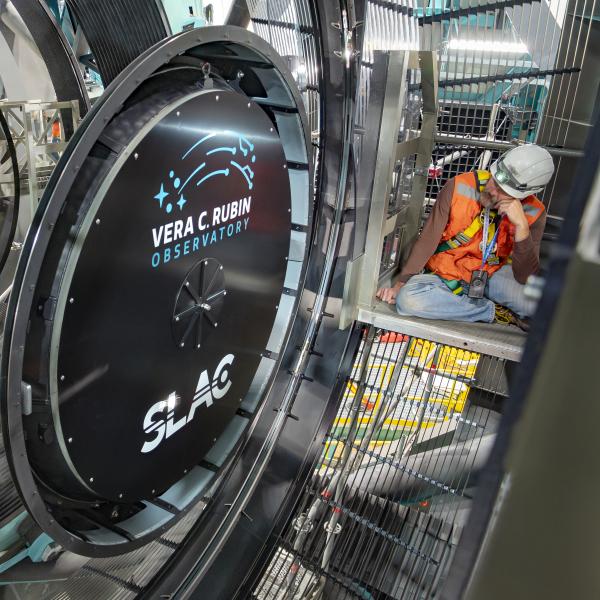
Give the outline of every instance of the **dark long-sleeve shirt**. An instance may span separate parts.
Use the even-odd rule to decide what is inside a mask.
[[[424,226],[420,236],[415,243],[398,279],[399,282],[405,283],[411,276],[421,272],[439,245],[443,233],[448,222],[454,188],[454,178],[445,184],[440,192],[430,215]],[[540,246],[546,222],[546,211],[530,226],[530,235],[522,241],[515,241],[513,248],[512,259],[513,274],[518,282],[524,284],[529,276],[536,273],[539,269],[539,258]]]

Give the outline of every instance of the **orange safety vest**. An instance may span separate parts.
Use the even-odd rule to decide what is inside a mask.
[[[478,216],[483,214],[483,208],[479,201],[479,196],[490,176],[488,171],[476,171],[460,174],[454,178],[454,187],[449,218],[441,239],[441,244],[456,237],[469,228]],[[446,280],[455,280],[470,281],[472,272],[481,268],[482,253],[481,246],[483,235],[483,226],[469,239],[463,237],[458,246],[434,254],[427,263],[426,269]],[[491,275],[507,263],[513,251],[515,226],[506,218],[502,218],[500,222],[496,248],[492,250],[492,254],[484,269]],[[530,226],[542,215],[545,209],[543,204],[532,194],[521,201],[528,222]],[[488,242],[492,239],[496,227],[492,224],[488,233]]]

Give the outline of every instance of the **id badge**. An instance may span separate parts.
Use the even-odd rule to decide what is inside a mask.
[[[472,298],[477,299],[483,298],[485,289],[488,279],[488,273],[483,270],[472,271],[471,279],[469,287],[468,297]]]

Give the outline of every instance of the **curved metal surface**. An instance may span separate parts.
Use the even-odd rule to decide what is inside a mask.
[[[90,106],[84,82],[78,62],[69,44],[51,11],[44,0],[11,0],[12,4],[24,22],[31,35],[32,40],[38,48],[40,56],[44,60],[56,94],[56,101],[64,101],[79,100],[81,115],[85,114]],[[16,98],[17,101],[25,98]]]
[[[20,192],[20,179],[16,152],[8,124],[0,109],[0,126],[7,143],[7,154],[4,158],[10,161],[14,182],[14,194],[12,198],[0,198],[0,202],[6,205],[1,208],[4,213],[2,225],[0,229],[0,271],[4,268],[10,253],[18,219]],[[20,497],[10,475],[10,470],[3,443],[0,439],[0,526],[4,526],[20,513],[23,509]],[[5,297],[10,291],[3,292],[0,302],[0,331],[4,329],[6,302]]]
[[[8,157],[2,157],[10,160],[13,179],[14,192],[12,198],[6,197],[0,197],[0,201],[3,205],[0,209],[3,214],[0,229],[0,270],[3,269],[9,254],[17,225],[19,209],[20,191],[20,182],[18,162],[15,147],[8,124],[1,110],[0,111],[0,127],[6,141]]]
[[[67,4],[72,11],[82,28],[96,62],[105,87],[121,72],[139,56],[155,44],[169,36],[171,31],[160,0],[113,0],[109,2],[98,2],[94,0],[67,0]]]
[[[282,76],[287,78],[287,91],[295,100],[305,139],[308,139],[305,117],[301,109],[301,101],[280,59],[267,44],[250,33],[237,29],[216,27],[197,32],[189,32],[175,37],[148,51],[133,64],[127,73],[117,78],[94,107],[93,111],[76,133],[74,143],[69,145],[60,167],[54,172],[32,226],[32,234],[27,238],[17,272],[15,292],[11,297],[4,350],[2,354],[3,367],[10,370],[6,387],[3,391],[4,398],[20,398],[20,365],[26,333],[26,326],[23,320],[30,310],[39,270],[56,221],[62,209],[63,201],[79,173],[82,160],[86,157],[108,121],[121,110],[124,102],[138,88],[138,83],[149,77],[173,57],[177,57],[191,48],[218,42],[231,43],[230,54],[234,43],[252,50],[249,54],[265,56],[266,62],[255,62],[268,79],[274,74],[270,65],[275,64]],[[21,471],[20,478],[22,493],[26,495],[26,501],[42,528],[51,533],[55,540],[77,552],[90,555],[91,545],[65,532],[46,509],[38,493],[35,481]],[[7,411],[3,411],[3,432],[16,461],[27,452],[23,435],[14,433],[21,415],[20,401],[6,403]],[[301,177],[309,177],[310,165],[300,166],[296,157],[296,162],[290,164],[289,170],[300,168]],[[96,546],[92,552],[97,555],[110,555],[112,550]],[[297,289],[302,289],[303,270],[297,273]],[[142,535],[133,546],[145,543],[151,538]],[[305,228],[310,231],[311,219],[308,215]],[[285,419],[276,420],[276,426],[280,427]],[[269,435],[277,437],[277,427]],[[181,511],[178,518],[185,514],[187,509]],[[268,85],[272,86],[274,82],[271,78]],[[287,338],[282,333],[282,343]],[[295,314],[293,305],[290,314]],[[293,158],[293,148],[289,154]]]
[[[532,376],[540,364],[553,328],[553,320],[564,291],[564,284],[569,266],[575,254],[581,220],[597,174],[597,166],[600,162],[600,147],[595,136],[600,130],[600,120],[596,121],[594,129],[589,136],[584,153],[586,161],[580,165],[575,177],[570,202],[560,238],[553,253],[549,271],[542,296],[525,347],[523,357],[512,380],[510,394],[495,442],[486,465],[481,474],[471,513],[449,572],[449,576],[442,594],[443,600],[458,600],[464,597],[493,518],[496,505],[501,501],[500,495],[505,475],[505,460],[510,449],[513,431],[522,414],[534,380]]]
[[[319,110],[311,112],[313,130],[320,129],[317,221],[307,285],[303,292],[298,316],[265,405],[248,441],[221,487],[207,499],[209,505],[167,566],[147,588],[133,590],[142,597],[211,598],[227,600],[247,597],[272,551],[276,534],[288,524],[296,497],[310,476],[310,466],[320,450],[325,426],[333,417],[334,401],[346,384],[344,377],[351,369],[353,356],[360,341],[360,331],[341,332],[336,328],[337,301],[341,294],[345,264],[341,243],[349,218],[346,212],[352,173],[353,125],[353,100],[356,87],[355,56],[345,65],[347,35],[358,45],[353,27],[344,26],[344,13],[350,23],[361,20],[361,11],[350,0],[331,3],[312,3],[312,23],[301,22],[303,36],[312,28],[319,38],[318,91],[310,88],[304,97],[320,94]],[[491,468],[483,474],[479,501],[474,503],[474,509],[455,563],[447,590],[469,575],[480,547],[501,478],[501,461],[511,423],[510,415],[503,423],[503,431],[490,459]],[[540,333],[527,347],[537,352],[542,338]],[[276,17],[281,18],[287,3],[281,2]],[[71,170],[77,172],[77,161],[69,156]],[[270,30],[269,20],[262,25]]]
[[[354,4],[342,2],[314,5],[314,18],[320,32],[321,54],[322,142],[317,234],[301,306],[309,311],[309,320],[300,312],[282,366],[290,369],[291,377],[280,371],[265,410],[275,409],[277,413],[271,431],[263,420],[257,426],[257,440],[264,440],[245,449],[222,492],[214,499],[212,510],[223,515],[223,527],[209,537],[205,529],[192,532],[180,555],[174,554],[170,572],[158,575],[155,585],[146,590],[143,597],[153,598],[167,593],[177,598],[202,598],[227,599],[245,596],[255,575],[252,568],[261,569],[265,555],[272,551],[268,543],[277,515],[287,518],[285,507],[308,474],[308,466],[320,448],[320,438],[316,435],[324,414],[328,419],[329,398],[335,398],[360,337],[336,328],[345,267],[340,251],[348,189],[349,164],[353,132],[353,108],[356,91],[356,62],[353,55],[347,63],[336,54],[343,55],[348,41],[356,42]]]

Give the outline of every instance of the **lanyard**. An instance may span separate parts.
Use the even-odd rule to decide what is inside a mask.
[[[493,237],[489,244],[487,244],[488,234],[490,222],[490,209],[486,208],[484,212],[484,226],[482,244],[482,261],[481,270],[483,270],[491,252],[496,243],[498,235],[499,229],[499,225],[496,226],[496,229]]]

